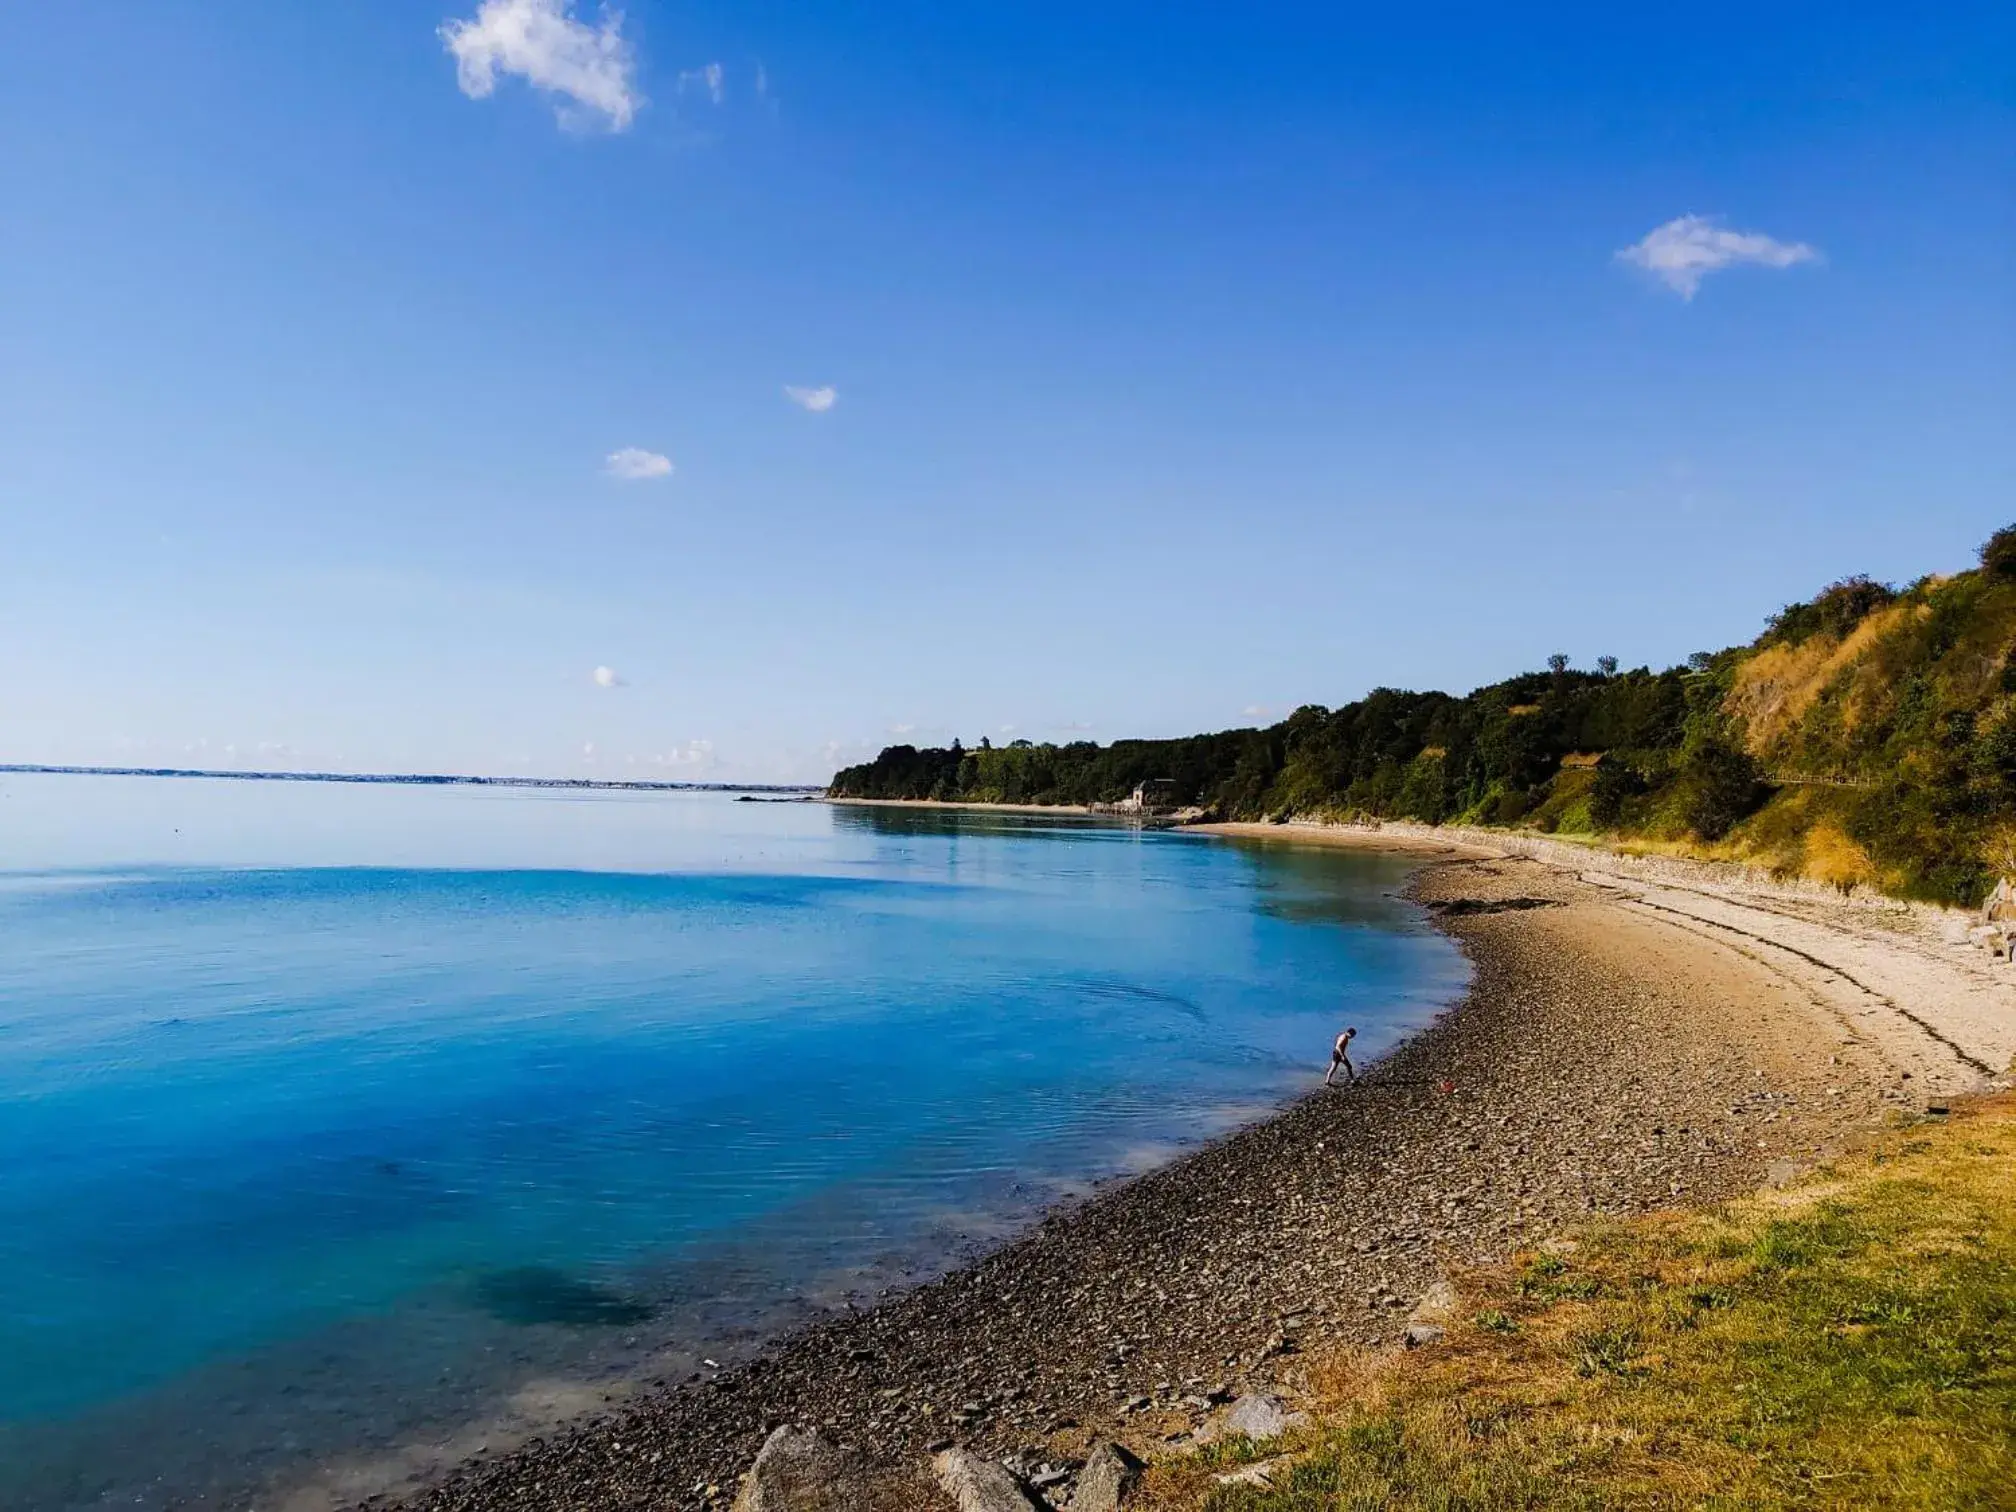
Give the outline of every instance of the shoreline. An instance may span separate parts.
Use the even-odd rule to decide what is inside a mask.
[[[922,799],[888,799],[822,796],[815,800],[836,807],[850,806],[984,812],[1034,813],[1081,817],[1108,817],[1087,806],[1026,803],[986,803]]]
[[[1399,851],[1418,861],[1406,894],[1435,914],[1476,969],[1465,999],[1381,1060],[1350,1092],[1312,1094],[1272,1117],[1048,1216],[1022,1236],[934,1281],[779,1339],[753,1361],[692,1385],[655,1392],[488,1461],[465,1463],[403,1505],[435,1512],[485,1508],[723,1507],[771,1425],[815,1424],[902,1479],[936,1443],[1068,1462],[1101,1436],[1161,1448],[1190,1434],[1211,1400],[1248,1387],[1292,1391],[1304,1348],[1392,1342],[1411,1304],[1449,1267],[1497,1258],[1578,1218],[1734,1197],[1780,1170],[1821,1160],[1892,1111],[1984,1083],[1982,1056],[1897,1005],[1870,1007],[1860,982],[1796,944],[1785,949],[1714,914],[1727,900],[1676,902],[1516,854],[1368,828],[1315,841]],[[1315,826],[1210,826],[1228,840],[1308,843]],[[936,1493],[910,1482],[890,1506],[937,1507]]]
[[[1505,851],[1475,838],[1448,838],[1433,830],[1397,831],[1382,827],[1335,825],[1293,820],[1283,823],[1232,821],[1185,824],[1179,827],[1182,833],[1267,843],[1388,852],[1413,857],[1443,857],[1481,860],[1503,858]]]

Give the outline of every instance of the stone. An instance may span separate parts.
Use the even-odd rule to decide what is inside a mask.
[[[784,1425],[773,1431],[763,1445],[733,1504],[733,1512],[848,1512],[862,1503],[859,1462],[815,1431]]]
[[[1458,1303],[1457,1293],[1453,1285],[1445,1280],[1440,1280],[1428,1287],[1411,1312],[1409,1322],[1419,1324],[1437,1324],[1446,1322],[1454,1313]]]
[[[938,1454],[932,1462],[939,1483],[960,1512],[1041,1512],[1040,1505],[1025,1492],[1012,1474],[999,1463],[985,1459],[969,1450],[956,1447]]]
[[[1282,1398],[1270,1394],[1250,1393],[1240,1397],[1220,1419],[1206,1425],[1197,1435],[1197,1441],[1207,1443],[1226,1437],[1244,1436],[1257,1442],[1272,1439],[1307,1421],[1306,1414],[1288,1411]]]
[[[1144,1469],[1142,1462],[1122,1447],[1110,1442],[1102,1442],[1092,1452],[1079,1476],[1071,1506],[1073,1512],[1116,1512]]]
[[[1403,1341],[1406,1348],[1413,1349],[1439,1342],[1445,1335],[1445,1331],[1440,1325],[1417,1323],[1407,1327],[1403,1335]]]
[[[1224,1486],[1242,1486],[1269,1490],[1274,1484],[1274,1477],[1281,1467],[1281,1462],[1277,1460],[1257,1463],[1235,1470],[1218,1474],[1214,1478],[1217,1484]]]

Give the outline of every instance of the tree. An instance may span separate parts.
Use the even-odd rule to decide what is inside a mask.
[[[1981,566],[1990,576],[2003,578],[2016,577],[2016,524],[1996,531],[1980,549]]]
[[[1551,674],[1558,680],[1564,675],[1569,666],[1570,658],[1564,653],[1557,652],[1548,656],[1547,664]]]
[[[1600,829],[1614,829],[1622,822],[1628,800],[1643,792],[1644,785],[1635,772],[1619,763],[1606,759],[1597,767],[1589,798],[1589,811],[1592,822]]]
[[[1596,658],[1596,665],[1600,674],[1607,679],[1615,675],[1618,667],[1618,659],[1611,655],[1603,655]]]
[[[1766,793],[1759,764],[1746,752],[1718,738],[1702,738],[1690,746],[1681,763],[1681,816],[1691,830],[1704,840],[1717,841],[1760,805]]]

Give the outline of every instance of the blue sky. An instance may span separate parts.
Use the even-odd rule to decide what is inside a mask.
[[[2016,504],[2016,11],[1987,5],[1433,10],[1415,7],[632,3],[619,16],[559,0],[374,0],[315,6],[232,0],[65,0],[0,13],[0,759],[814,780],[894,739],[1100,738],[1226,727],[1386,685],[1468,688],[1563,652],[1659,664],[1752,635],[1770,609],[1853,570],[1899,580],[1961,565]]]

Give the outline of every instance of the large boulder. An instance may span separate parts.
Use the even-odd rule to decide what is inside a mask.
[[[814,1431],[787,1426],[776,1428],[764,1443],[733,1505],[733,1512],[852,1512],[861,1505],[863,1468],[858,1458],[834,1445]]]
[[[1118,1444],[1104,1442],[1093,1450],[1078,1478],[1071,1505],[1072,1512],[1117,1512],[1144,1468],[1141,1461]]]
[[[932,1464],[939,1483],[961,1512],[1042,1512],[1041,1504],[1031,1497],[1004,1466],[963,1448],[953,1448],[937,1455]]]

